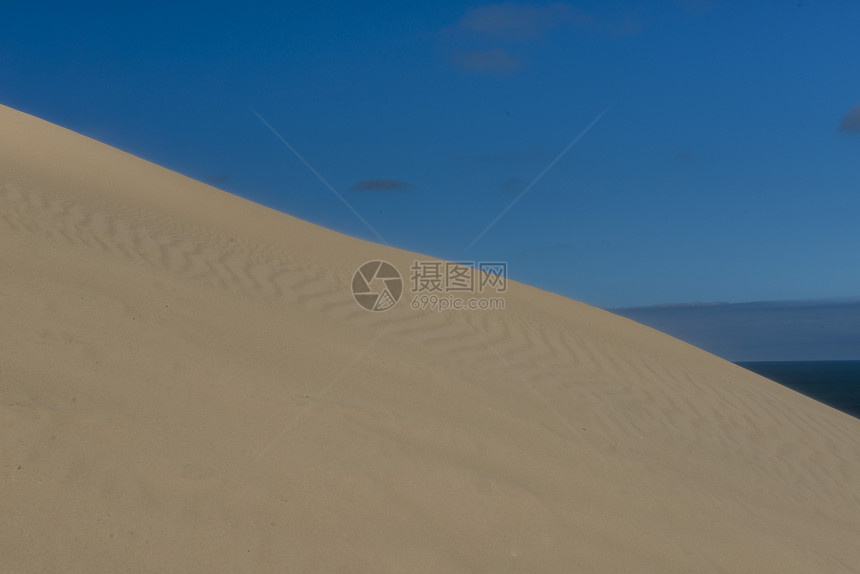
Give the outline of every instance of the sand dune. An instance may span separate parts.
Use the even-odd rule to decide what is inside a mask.
[[[361,310],[349,291],[354,270],[366,260],[384,259],[405,270],[418,255],[350,238],[243,200],[41,120],[0,106],[0,572],[810,572],[860,572],[860,422],[672,338],[604,311],[520,284],[510,283],[504,311],[423,312],[402,304],[382,314]]]

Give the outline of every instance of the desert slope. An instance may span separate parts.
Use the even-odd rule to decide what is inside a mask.
[[[349,288],[353,273],[365,260],[384,259],[406,271],[416,255],[340,235],[230,195],[36,118],[0,106],[0,560],[2,572],[857,572],[860,559],[860,422],[670,337],[612,314],[513,282],[503,311],[419,312],[401,304],[386,313],[367,313],[353,301]]]

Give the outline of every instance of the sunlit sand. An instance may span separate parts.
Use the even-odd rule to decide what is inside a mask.
[[[805,572],[853,572],[860,564],[860,421],[647,327],[568,299],[511,281],[502,311],[418,312],[403,302],[383,313],[366,312],[349,293],[354,271],[366,261],[382,259],[405,271],[418,256],[335,233],[241,199],[41,120],[0,106],[0,572],[560,572]]]

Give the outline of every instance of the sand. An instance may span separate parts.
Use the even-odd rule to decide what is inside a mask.
[[[860,562],[860,421],[647,327],[565,298],[510,281],[503,311],[417,312],[404,303],[382,314],[362,310],[351,297],[352,273],[366,260],[383,259],[404,270],[422,256],[350,238],[244,200],[26,114],[0,108],[0,572],[609,572],[859,572]]]

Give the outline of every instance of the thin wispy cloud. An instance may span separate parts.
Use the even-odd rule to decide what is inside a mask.
[[[592,120],[592,122],[575,138],[530,182],[496,217],[493,221],[480,232],[469,244],[466,249],[470,249],[507,214],[554,166],[560,160],[564,157],[573,146],[591,130],[594,126],[607,112],[610,108],[606,108]]]
[[[406,182],[394,179],[372,179],[356,182],[350,189],[350,191],[357,192],[404,192],[415,188],[413,185]]]
[[[599,16],[585,12],[565,2],[543,4],[504,2],[474,8],[468,11],[444,32],[444,43],[450,52],[453,65],[461,70],[474,73],[509,74],[525,67],[527,63],[524,56],[536,44],[556,33],[590,30],[614,36],[626,36],[640,32],[645,26],[637,11],[620,11]]]
[[[855,134],[860,133],[860,105],[855,105],[842,119],[839,127],[839,131],[849,133],[853,133]]]
[[[215,186],[226,183],[230,181],[230,176],[225,173],[219,173],[206,176],[200,180],[206,183]]]
[[[458,23],[458,29],[494,40],[513,42],[540,39],[550,30],[565,26],[584,26],[592,23],[592,17],[577,11],[566,3],[555,3],[543,6],[507,2],[480,7],[467,12]]]
[[[673,304],[609,309],[614,313],[634,320],[679,338],[720,356],[735,361],[775,360],[813,360],[860,359],[860,301],[853,299],[839,300],[765,301],[738,303],[705,303]]]
[[[342,195],[288,142],[264,117],[251,107],[252,112],[269,131],[323,184],[328,190],[340,200],[342,204],[374,234],[381,243],[388,245],[388,243],[382,236]]]

